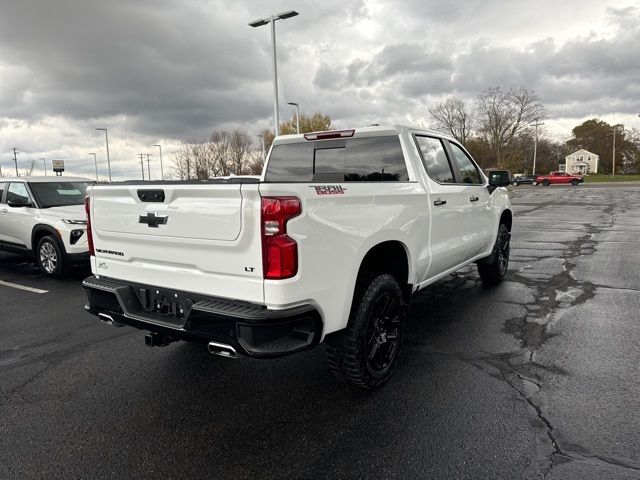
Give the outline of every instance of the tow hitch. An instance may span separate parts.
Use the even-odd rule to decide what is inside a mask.
[[[159,347],[163,347],[168,345],[178,340],[173,337],[162,334],[155,332],[148,332],[145,336],[145,345],[149,347],[153,347],[155,346]]]

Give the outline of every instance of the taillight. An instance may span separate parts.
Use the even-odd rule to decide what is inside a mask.
[[[295,276],[298,268],[297,243],[287,235],[287,221],[301,213],[301,204],[299,199],[295,197],[263,197],[261,205],[263,270],[265,279],[283,279]]]
[[[91,222],[90,213],[90,197],[86,196],[84,200],[85,210],[87,219],[86,230],[88,244],[89,256],[95,256],[92,234]]]

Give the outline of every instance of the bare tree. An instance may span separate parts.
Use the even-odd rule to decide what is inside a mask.
[[[219,176],[227,176],[232,174],[240,175],[256,169],[252,166],[255,162],[253,151],[254,147],[251,137],[246,131],[240,130],[232,131],[214,131],[206,142],[192,140],[182,145],[176,153],[173,162],[172,175],[180,179],[197,179],[201,180]]]
[[[470,137],[473,119],[472,113],[467,108],[465,101],[461,97],[451,96],[441,102],[436,103],[428,108],[430,115],[436,123],[438,127],[448,133],[465,145]]]
[[[488,89],[478,96],[477,109],[481,126],[481,132],[487,140],[495,154],[498,168],[503,159],[510,153],[514,144],[514,140],[526,130],[530,124],[537,120],[545,117],[546,112],[538,96],[534,91],[521,87],[504,90],[499,87],[494,87]]]

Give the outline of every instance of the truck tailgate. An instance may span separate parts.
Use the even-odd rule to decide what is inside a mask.
[[[257,184],[138,184],[95,185],[90,191],[92,232],[96,254],[92,267],[95,274],[138,283],[254,302],[263,302],[263,285],[260,229],[260,200]]]

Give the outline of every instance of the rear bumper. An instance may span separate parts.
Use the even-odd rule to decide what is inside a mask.
[[[237,352],[253,357],[270,358],[283,356],[309,348],[318,343],[322,333],[322,321],[318,312],[311,304],[280,310],[269,310],[265,306],[146,285],[134,284],[104,277],[89,276],[82,284],[87,293],[88,302],[85,308],[92,314],[110,317],[113,321],[177,339],[206,344],[216,342],[231,345]]]

